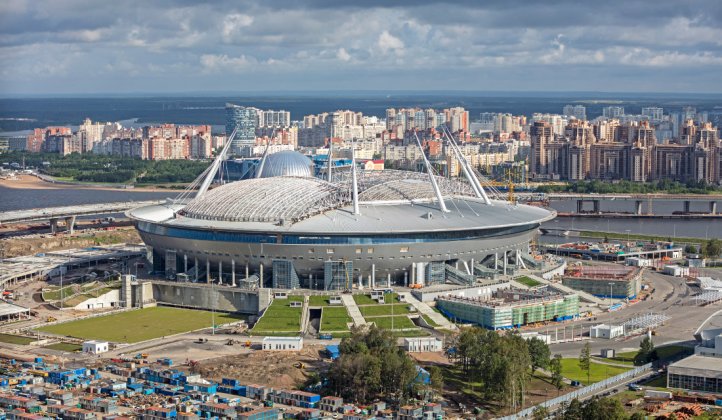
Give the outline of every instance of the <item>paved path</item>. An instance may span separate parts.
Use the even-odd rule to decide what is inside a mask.
[[[440,327],[443,328],[455,329],[455,325],[448,321],[448,319],[432,309],[427,304],[420,301],[416,298],[409,292],[399,292],[398,294],[404,297],[404,301],[409,303],[414,306],[419,313],[425,315],[429,318]]]
[[[301,316],[301,334],[305,334],[307,331],[307,325],[309,316],[309,312],[308,308],[309,304],[309,297],[308,295],[304,296],[304,297]]]
[[[355,326],[359,326],[366,325],[367,323],[362,315],[351,294],[342,294],[341,297],[342,301],[353,321]]]

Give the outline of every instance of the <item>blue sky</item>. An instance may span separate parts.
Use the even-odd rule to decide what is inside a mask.
[[[316,90],[446,90],[698,92],[722,93],[722,4],[717,0],[683,1],[596,1],[570,0],[524,1],[498,0],[388,2],[379,0],[344,2],[324,0],[204,1],[4,0],[0,4],[0,95],[27,94],[157,93]]]

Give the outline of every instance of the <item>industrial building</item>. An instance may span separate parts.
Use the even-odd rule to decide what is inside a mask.
[[[423,158],[428,173],[393,170],[359,171],[353,158],[350,168],[327,173],[323,179],[314,176],[313,163],[299,152],[287,151],[264,155],[255,171],[258,177],[229,183],[210,189],[224,155],[223,150],[206,175],[178,198],[162,204],[137,208],[128,212],[145,243],[152,252],[153,270],[169,277],[179,276],[193,281],[216,280],[235,286],[240,279],[258,276],[260,287],[303,288],[334,290],[402,284],[438,284],[448,280],[461,284],[475,283],[476,276],[495,270],[504,274],[524,265],[530,242],[541,223],[554,217],[555,213],[546,209],[490,199],[470,166],[462,164],[468,182],[436,176],[427,160]],[[450,150],[458,150],[453,140],[449,139]]]
[[[642,268],[631,266],[587,266],[577,265],[567,269],[562,279],[562,284],[573,289],[583,291],[598,297],[618,299],[634,299],[641,290],[641,280]]]
[[[600,324],[590,328],[590,337],[593,338],[613,339],[615,338],[624,335],[624,325],[614,325]]]
[[[722,358],[693,355],[671,364],[668,366],[667,383],[667,388],[677,388],[692,391],[697,391],[715,393],[722,393]]]
[[[412,338],[403,338],[403,348],[408,352],[438,352],[442,351],[443,347],[443,342],[435,337],[416,337]]]
[[[303,337],[264,337],[262,341],[262,346],[263,350],[270,350],[277,351],[275,350],[295,351],[300,351],[303,347]]]
[[[575,318],[579,313],[579,297],[575,294],[561,294],[545,288],[536,290],[506,289],[495,291],[491,298],[479,298],[455,296],[442,296],[437,299],[437,307],[446,315],[452,319],[476,324],[486,328],[495,330],[512,328],[533,323],[549,321],[561,321]]]

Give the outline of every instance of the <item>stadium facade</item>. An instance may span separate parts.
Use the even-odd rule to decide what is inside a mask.
[[[395,282],[422,284],[432,278],[430,269],[446,266],[456,281],[474,280],[474,272],[518,263],[541,223],[554,217],[554,213],[545,209],[489,199],[473,176],[466,182],[415,172],[391,170],[371,171],[349,170],[320,178],[312,176],[307,158],[296,151],[263,156],[256,178],[228,183],[212,189],[208,188],[222,156],[217,159],[195,197],[177,199],[161,204],[133,209],[127,213],[134,222],[143,240],[152,252],[154,269],[170,276],[182,273],[191,280],[218,279],[225,283],[239,284],[257,275],[261,287],[291,288],[300,287],[334,290],[385,286]]]

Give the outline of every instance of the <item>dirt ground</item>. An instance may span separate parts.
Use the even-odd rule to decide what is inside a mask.
[[[66,249],[81,248],[100,244],[123,243],[138,243],[142,241],[134,227],[119,227],[112,230],[97,230],[89,232],[80,232],[73,235],[61,234],[54,236],[49,234],[39,235],[34,235],[29,237],[7,238],[0,241],[0,254],[7,258],[26,255],[32,255],[36,253]]]
[[[199,371],[205,378],[219,382],[225,377],[239,379],[241,383],[266,385],[279,388],[293,388],[304,382],[312,371],[323,369],[327,363],[321,356],[322,346],[306,346],[300,353],[290,352],[257,350],[246,354],[234,355],[201,362]],[[304,368],[297,367],[299,363],[304,363]]]

